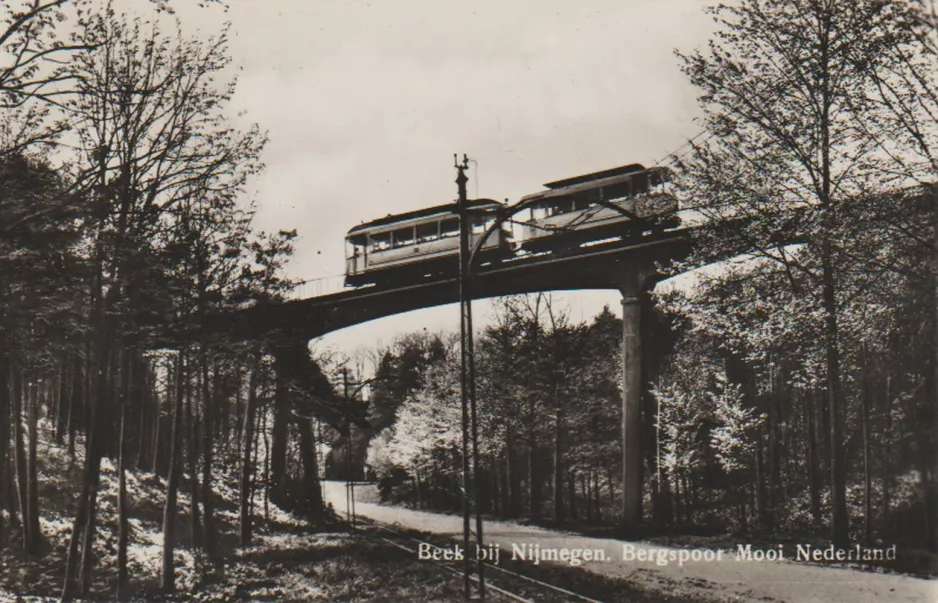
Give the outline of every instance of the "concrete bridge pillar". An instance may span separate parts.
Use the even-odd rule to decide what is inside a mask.
[[[640,527],[642,515],[642,483],[641,474],[642,466],[641,443],[641,339],[640,335],[641,307],[639,298],[630,292],[624,292],[622,302],[623,324],[621,384],[622,388],[621,431],[622,445],[622,485],[623,489],[622,510],[622,520],[624,529],[631,530]]]
[[[643,299],[647,294],[648,271],[628,270],[620,282],[619,287],[622,297],[622,321],[623,325],[621,382],[622,388],[621,428],[622,448],[622,526],[626,533],[638,531],[642,522],[642,465],[643,461],[641,425],[641,403],[644,386],[642,382],[642,311]]]

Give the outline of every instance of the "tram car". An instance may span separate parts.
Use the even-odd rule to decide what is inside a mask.
[[[457,274],[460,237],[460,230],[457,203],[453,202],[415,211],[388,216],[359,225],[349,230],[346,236],[346,286],[360,286],[369,284],[408,283],[418,282],[428,277]],[[470,249],[474,246],[482,235],[494,224],[499,213],[504,207],[500,202],[488,199],[468,200],[470,226]],[[502,227],[492,233],[479,251],[478,263],[499,259],[510,251],[510,233]]]
[[[668,178],[668,168],[658,167],[646,168],[639,163],[544,184],[546,190],[523,197],[518,204],[528,206],[519,218],[522,224],[520,241],[516,246],[524,251],[535,252],[550,250],[556,253],[586,244],[625,239],[677,226],[677,201],[665,191]],[[629,214],[624,214],[609,207],[599,204],[600,200],[617,205]]]

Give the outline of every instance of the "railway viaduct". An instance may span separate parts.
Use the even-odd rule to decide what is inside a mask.
[[[688,256],[692,248],[692,234],[699,220],[685,220],[697,212],[687,210],[676,213],[686,221],[672,220],[666,229],[656,218],[640,218],[605,200],[622,193],[616,190],[641,166],[632,165],[547,184],[549,188],[565,186],[562,190],[545,192],[547,197],[567,191],[589,192],[592,201],[629,216],[632,226],[621,236],[572,247],[559,243],[547,251],[516,256],[477,266],[472,262],[476,252],[470,253],[471,300],[544,291],[577,290],[618,290],[622,294],[621,415],[623,504],[622,529],[633,533],[642,521],[642,447],[641,418],[643,349],[642,334],[642,306],[647,294],[662,277],[657,267]],[[309,381],[308,359],[304,364],[309,340],[346,327],[397,314],[461,301],[457,262],[452,263],[451,271],[420,282],[375,285],[280,303],[261,304],[235,312],[205,317],[197,324],[177,326],[165,341],[226,339],[267,340],[281,370],[298,382]],[[320,417],[335,425],[348,420],[362,423],[365,418],[329,403],[313,403]],[[535,194],[505,208],[504,213],[476,244],[476,251],[502,223],[537,201]],[[460,196],[465,200],[465,174],[459,170]],[[322,381],[318,368],[312,372]]]
[[[661,277],[656,267],[686,256],[691,248],[689,228],[647,233],[637,238],[584,248],[563,257],[550,253],[527,258],[523,257],[476,268],[472,275],[473,299],[546,291],[593,289],[618,290],[622,295],[623,330],[621,383],[622,395],[621,429],[623,445],[623,530],[632,531],[641,524],[642,479],[641,404],[643,390],[641,324],[643,299]],[[400,313],[457,302],[460,298],[457,274],[451,274],[417,284],[363,288],[282,303],[261,305],[230,314],[208,317],[187,336],[194,340],[214,336],[243,339],[265,339],[278,342],[284,350],[305,348],[309,340],[343,328]]]
[[[643,360],[642,327],[642,303],[647,294],[663,276],[657,267],[687,257],[692,250],[693,233],[700,221],[692,218],[669,230],[633,230],[632,235],[599,244],[516,257],[476,267],[471,272],[473,299],[546,291],[577,290],[618,290],[622,296],[621,412],[623,500],[623,529],[632,532],[641,525],[642,480],[641,403],[644,385],[641,380]],[[260,305],[228,314],[205,317],[200,324],[172,328],[173,334],[164,333],[156,338],[170,346],[184,338],[195,341],[210,339],[265,339],[276,342],[281,350],[305,351],[309,340],[346,327],[397,314],[459,301],[459,280],[454,266],[453,272],[417,283],[365,287],[281,303]],[[319,409],[325,420],[364,420],[327,404]],[[774,233],[779,245],[805,242],[787,231]],[[736,229],[749,221],[741,216],[721,227]],[[722,258],[744,253],[749,249],[722,249]],[[701,216],[693,210],[683,210],[680,214]]]

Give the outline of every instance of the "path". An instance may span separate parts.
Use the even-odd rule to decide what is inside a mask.
[[[921,579],[897,574],[882,574],[846,568],[823,566],[790,560],[778,561],[737,560],[735,552],[724,552],[720,559],[679,562],[680,550],[646,543],[588,537],[508,522],[491,522],[484,525],[485,542],[499,543],[502,558],[511,557],[512,547],[538,546],[545,548],[601,551],[606,560],[584,561],[580,567],[592,572],[626,579],[637,588],[674,595],[710,597],[729,595],[737,601],[776,601],[788,603],[861,603],[877,601],[938,603],[938,581]],[[377,521],[435,534],[452,535],[461,541],[462,517],[363,502],[356,495],[356,513]],[[344,482],[326,482],[326,498],[344,517],[346,501]],[[644,550],[648,556],[665,556],[666,565],[653,561],[623,560],[623,546],[632,546],[634,554]]]

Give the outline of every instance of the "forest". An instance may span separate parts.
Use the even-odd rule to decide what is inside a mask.
[[[376,479],[387,500],[426,509],[458,511],[463,503],[459,391],[459,339],[449,334],[410,334],[362,359],[345,358],[281,337],[240,339],[189,328],[211,315],[282,303],[295,284],[284,271],[298,237],[296,230],[259,231],[247,185],[262,172],[266,133],[230,110],[237,84],[227,30],[195,38],[162,17],[180,0],[152,2],[142,17],[90,0],[25,0],[0,8],[0,480],[0,567],[46,564],[64,601],[105,592],[125,600],[151,577],[163,595],[180,591],[181,565],[207,568],[228,549],[249,546],[261,525],[286,510],[311,526],[327,520],[319,478]],[[698,93],[704,130],[671,156],[675,196],[700,219],[692,255],[658,271],[682,284],[651,290],[642,304],[644,521],[648,534],[736,534],[887,544],[933,551],[938,547],[938,319],[938,80],[938,21],[930,1],[745,0],[712,10],[718,31],[708,49],[677,55],[677,62]],[[621,495],[621,321],[611,309],[579,324],[548,293],[494,300],[496,321],[477,330],[475,354],[482,462],[476,497],[486,515],[586,528],[616,526]],[[143,567],[135,558],[142,519],[159,524],[160,567]],[[65,482],[53,476],[53,450],[64,451]],[[143,497],[145,487],[160,491],[158,503]]]
[[[147,16],[121,14],[109,5],[56,0],[6,5],[0,43],[9,52],[0,72],[0,540],[5,566],[15,567],[26,559],[43,559],[60,570],[62,600],[100,591],[95,570],[117,567],[116,583],[105,586],[121,600],[133,589],[128,549],[144,501],[134,499],[140,483],[127,475],[153,474],[162,490],[162,563],[159,589],[173,593],[181,542],[209,561],[218,555],[217,489],[237,490],[239,544],[250,544],[261,493],[266,517],[271,503],[315,522],[323,514],[316,450],[324,429],[311,418],[310,403],[327,412],[336,398],[304,347],[273,340],[177,336],[171,349],[162,345],[173,325],[196,324],[205,315],[282,301],[293,285],[282,270],[293,253],[296,230],[265,233],[253,228],[254,203],[245,199],[245,185],[264,168],[261,157],[267,138],[258,126],[235,127],[228,104],[235,90],[227,29],[209,37],[187,35],[156,11],[172,7],[157,3]],[[70,481],[58,485],[52,460],[42,454],[48,440],[67,452]],[[102,468],[116,466],[117,508],[103,496]],[[51,507],[64,506],[71,519],[66,529],[54,529]],[[75,26],[68,35],[56,27],[61,21]]]

